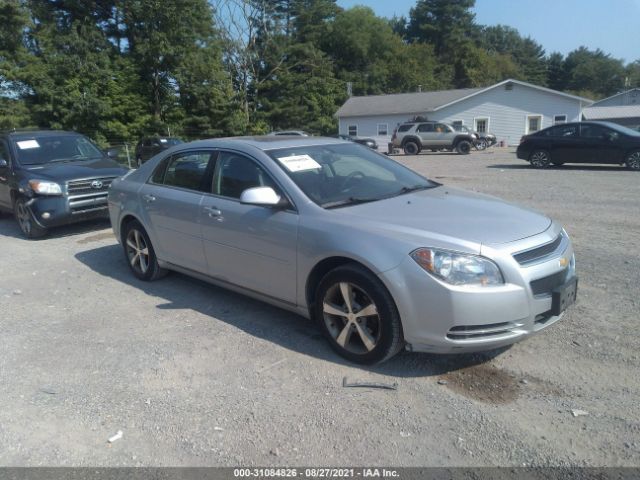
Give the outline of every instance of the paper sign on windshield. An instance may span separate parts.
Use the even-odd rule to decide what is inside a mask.
[[[167,143],[167,139],[160,139],[160,142],[163,143]]]
[[[293,173],[303,171],[313,170],[322,168],[320,164],[318,163],[311,157],[308,155],[305,154],[301,155],[294,155],[285,157],[277,158],[289,171]]]
[[[20,141],[16,142],[19,149],[23,150],[28,149],[39,148],[40,146],[36,140],[27,140],[25,141]]]

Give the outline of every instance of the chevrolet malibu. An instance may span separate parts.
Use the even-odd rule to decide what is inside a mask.
[[[557,322],[575,300],[578,287],[571,241],[562,227],[543,214],[508,204],[496,198],[451,188],[422,177],[385,156],[352,142],[316,137],[287,138],[268,136],[197,141],[174,147],[111,184],[108,200],[112,225],[133,274],[141,280],[156,280],[170,270],[190,275],[315,319],[334,350],[357,363],[380,363],[402,350],[448,353],[487,350],[515,343]]]

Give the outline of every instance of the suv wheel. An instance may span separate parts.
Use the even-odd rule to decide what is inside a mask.
[[[404,347],[404,342],[400,317],[392,297],[383,284],[372,274],[365,269],[355,264],[349,264],[334,269],[324,277],[316,291],[314,311],[314,316],[334,350],[343,357],[360,364],[373,364],[387,360],[399,352]]]
[[[160,278],[168,272],[159,266],[153,247],[146,231],[138,221],[132,221],[126,224],[123,237],[124,239],[123,246],[126,259],[134,275],[138,278],[145,281],[152,281]]]
[[[407,155],[416,155],[418,154],[420,150],[418,145],[415,141],[411,140],[404,143],[403,147],[404,153]]]
[[[627,156],[625,161],[627,168],[632,169],[630,170],[640,171],[640,150],[637,150],[632,152]]]
[[[471,149],[471,144],[469,141],[463,140],[459,142],[458,143],[455,148],[458,154],[469,154]]]
[[[42,227],[37,224],[30,209],[26,204],[26,200],[23,198],[17,198],[14,203],[14,215],[23,234],[26,238],[33,239],[42,237],[47,234],[47,229]]]
[[[531,154],[529,158],[530,164],[535,168],[547,168],[551,162],[551,158],[549,153],[545,150],[534,150]]]
[[[476,143],[476,145],[475,145],[478,150],[484,150],[488,147],[487,142],[485,139],[481,138]]]

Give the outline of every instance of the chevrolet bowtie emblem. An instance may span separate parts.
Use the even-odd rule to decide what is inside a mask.
[[[561,258],[560,257],[559,262],[560,267],[567,267],[569,263],[569,260],[566,258]]]

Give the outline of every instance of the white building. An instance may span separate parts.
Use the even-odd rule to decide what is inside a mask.
[[[339,134],[374,138],[382,146],[386,146],[396,126],[416,116],[452,124],[459,123],[479,132],[490,132],[496,135],[498,142],[503,141],[509,145],[517,145],[523,135],[559,123],[581,120],[583,108],[593,104],[591,100],[512,79],[508,79],[489,87],[414,93],[353,97],[349,98],[336,114],[339,121]]]

